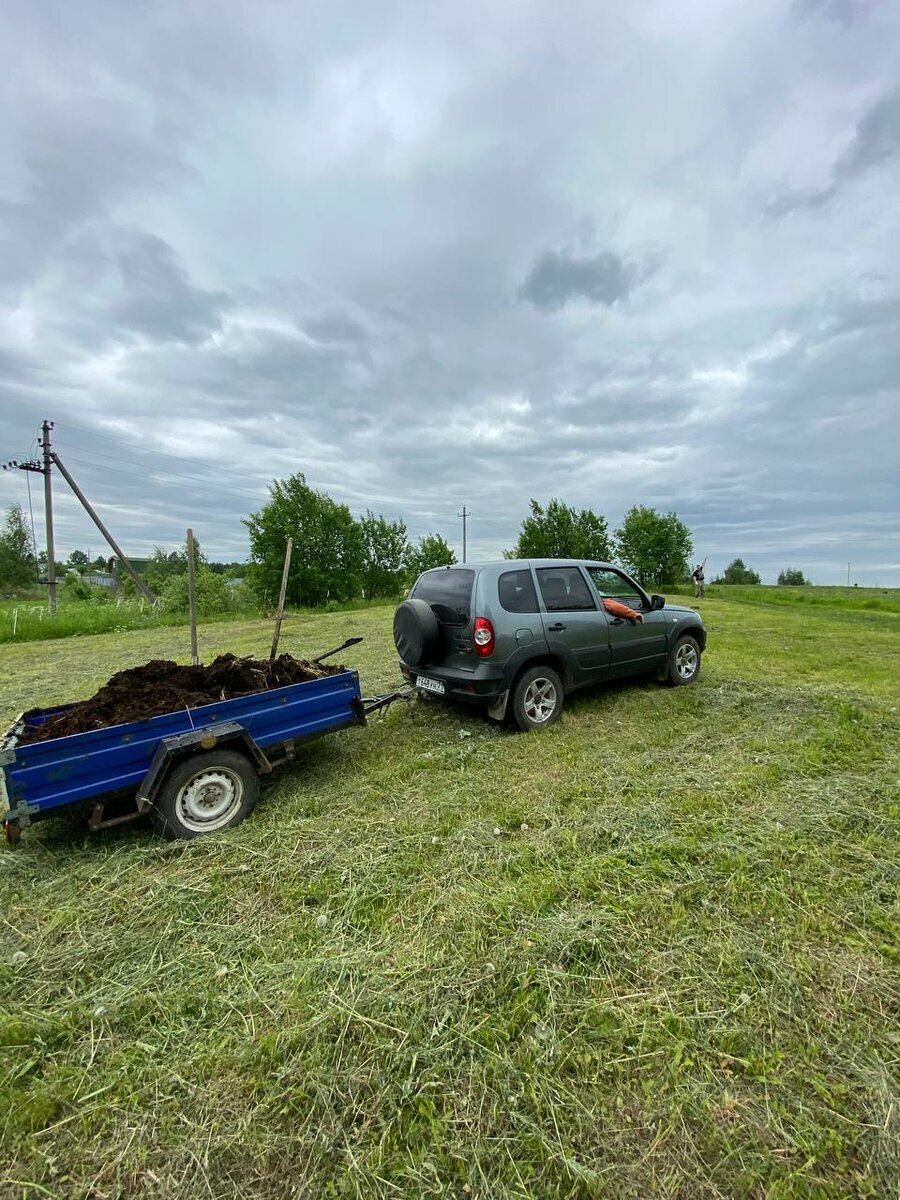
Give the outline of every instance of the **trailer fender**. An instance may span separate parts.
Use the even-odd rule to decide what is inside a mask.
[[[161,741],[138,791],[138,809],[143,812],[152,804],[170,768],[177,762],[199,751],[208,751],[218,747],[225,747],[245,753],[260,774],[269,774],[273,768],[271,762],[246,729],[236,722],[229,722],[190,731]]]

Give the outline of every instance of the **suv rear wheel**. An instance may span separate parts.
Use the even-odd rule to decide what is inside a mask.
[[[564,695],[562,682],[557,672],[551,666],[539,665],[523,671],[515,684],[512,696],[512,714],[515,722],[521,730],[526,732],[545,728],[558,720],[564,706]]]

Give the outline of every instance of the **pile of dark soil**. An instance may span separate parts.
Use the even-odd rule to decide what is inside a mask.
[[[134,721],[188,708],[192,708],[291,684],[310,681],[345,670],[343,666],[317,665],[282,654],[271,663],[225,654],[205,666],[183,666],[167,660],[153,660],[142,666],[118,672],[92,697],[76,704],[69,710],[38,725],[27,725],[19,744],[28,744]]]

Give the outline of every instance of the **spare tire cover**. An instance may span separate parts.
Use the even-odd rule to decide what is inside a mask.
[[[411,599],[401,603],[395,611],[393,625],[395,645],[402,661],[411,667],[430,660],[438,651],[440,644],[440,628],[430,605],[421,599]]]

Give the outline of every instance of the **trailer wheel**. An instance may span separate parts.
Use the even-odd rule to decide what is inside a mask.
[[[243,821],[255,805],[259,792],[259,779],[254,765],[241,753],[224,749],[192,755],[175,765],[167,775],[155,800],[153,818],[158,832],[168,838],[190,839],[206,833],[233,827]]]

